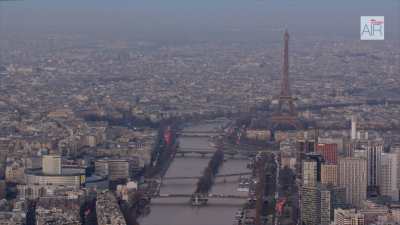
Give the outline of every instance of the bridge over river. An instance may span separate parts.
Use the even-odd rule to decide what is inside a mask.
[[[181,148],[176,152],[175,156],[176,158],[195,157],[199,157],[203,158],[210,157],[215,153],[215,150],[211,150],[208,148],[200,148],[188,147],[190,148],[184,147],[186,148]],[[224,154],[226,157],[224,158],[236,159],[240,159],[247,160],[248,158],[253,156],[259,152],[264,152],[275,153],[276,151],[277,150],[270,148],[272,149],[261,149],[254,151],[254,150],[232,149],[224,149]]]
[[[248,196],[240,195],[221,194],[216,194],[208,193],[210,194],[205,194],[201,196],[202,198],[213,199],[246,199],[250,198]],[[166,193],[168,194],[160,194],[152,197],[152,199],[157,198],[192,198],[193,196],[193,194],[170,194]]]
[[[210,137],[215,137],[221,134],[220,132],[214,131],[183,131],[181,132],[177,132],[178,136],[183,137],[207,137],[212,138]]]
[[[176,158],[195,157],[202,157],[200,158],[212,157],[212,156],[215,152],[216,151],[204,150],[178,150],[175,155]],[[231,151],[224,151],[224,155],[231,159],[236,158],[244,159],[248,159],[248,157],[246,156],[248,153],[249,152]]]
[[[165,177],[161,179],[163,180],[184,180],[199,179],[202,177],[200,176],[178,176],[174,177]],[[238,173],[226,174],[216,175],[215,178],[222,178],[233,177],[237,177],[251,175],[253,174],[250,172],[244,172],[242,173]]]

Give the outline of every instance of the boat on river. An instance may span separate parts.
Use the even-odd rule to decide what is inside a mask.
[[[193,196],[192,194],[191,201],[191,205],[194,206],[202,206],[207,205],[208,200],[207,198],[202,196],[198,194],[194,194]]]
[[[249,192],[250,185],[251,179],[247,177],[240,177],[239,180],[239,185],[237,189],[237,191],[242,192]]]

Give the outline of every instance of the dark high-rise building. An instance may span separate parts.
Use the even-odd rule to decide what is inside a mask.
[[[5,180],[0,180],[0,199],[2,199],[6,198],[6,186],[7,188]]]
[[[323,158],[319,153],[313,152],[314,153],[309,153],[305,155],[305,159],[309,161],[313,161],[316,162],[316,176],[317,182],[321,182],[321,168],[323,163],[325,162]]]
[[[355,157],[361,157],[367,159],[367,181],[368,189],[367,193],[369,197],[377,197],[380,193],[380,188],[381,178],[380,174],[382,159],[381,159],[383,151],[383,141],[363,141],[357,140],[350,145],[351,149],[350,150],[350,155],[353,155]]]
[[[314,139],[303,139],[297,141],[297,147],[296,152],[297,150],[296,158],[297,164],[296,171],[297,169],[297,174],[301,174],[302,172],[302,161],[307,158],[306,157],[307,154],[310,153],[314,152],[314,146],[315,144]]]
[[[379,191],[380,177],[381,161],[381,157],[383,150],[383,143],[381,142],[368,142],[367,146],[366,146],[368,165],[368,189],[370,194],[372,193],[376,193],[375,195],[380,192]]]
[[[331,220],[335,219],[334,218],[334,209],[342,208],[343,209],[347,207],[346,200],[346,188],[343,187],[331,186],[329,188],[331,195]]]

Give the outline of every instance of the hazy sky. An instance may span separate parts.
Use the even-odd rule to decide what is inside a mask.
[[[231,32],[236,32],[244,36],[263,36],[265,32],[270,32],[277,28],[286,27],[297,32],[315,35],[335,35],[347,37],[359,37],[360,16],[365,15],[385,16],[385,29],[387,37],[399,39],[400,15],[400,0],[258,0],[25,0],[4,2],[0,1],[0,32],[22,31],[73,32],[99,33],[121,35],[134,35],[159,39],[174,36],[184,36],[188,37],[221,35]]]

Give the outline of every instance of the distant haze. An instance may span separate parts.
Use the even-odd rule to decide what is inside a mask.
[[[348,38],[359,38],[359,21],[361,15],[385,16],[385,25],[386,37],[393,39],[400,39],[400,1],[396,0],[288,0],[130,0],[38,0],[0,1],[0,35],[4,32],[73,32],[89,34],[125,36],[133,36],[141,38],[156,39],[170,38],[175,39],[216,39],[226,36],[233,37],[236,33],[239,39],[261,39],[267,34],[286,27],[300,34],[308,35],[329,36],[333,35]]]

